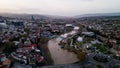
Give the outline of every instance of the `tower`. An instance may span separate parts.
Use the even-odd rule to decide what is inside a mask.
[[[32,21],[35,21],[35,19],[33,15],[31,18]]]

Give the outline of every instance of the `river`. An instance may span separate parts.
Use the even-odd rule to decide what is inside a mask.
[[[67,64],[74,63],[78,61],[80,60],[78,59],[76,54],[72,52],[70,52],[66,50],[61,49],[59,45],[58,46],[59,42],[63,39],[60,37],[66,37],[70,34],[75,34],[76,32],[79,28],[80,27],[74,27],[74,30],[68,33],[66,33],[62,35],[60,35],[62,36],[51,40],[49,40],[48,45],[49,50],[51,54],[51,56],[54,62],[54,64]]]

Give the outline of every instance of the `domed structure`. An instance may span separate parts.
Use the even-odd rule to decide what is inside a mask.
[[[77,40],[78,42],[82,42],[83,40],[83,38],[82,37],[78,37]]]

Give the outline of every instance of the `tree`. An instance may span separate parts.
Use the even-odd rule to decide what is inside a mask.
[[[39,41],[39,43],[44,44],[48,42],[50,40],[48,39],[49,38],[41,37]]]
[[[78,55],[77,56],[80,61],[84,61],[85,59],[85,57],[86,53],[84,52],[80,52],[76,54]]]
[[[100,64],[97,64],[96,67],[98,68],[102,68],[104,67]]]
[[[4,43],[4,47],[5,47],[3,51],[3,52],[8,53],[10,53],[14,51],[15,49],[16,51],[16,47],[17,48],[13,42],[6,42],[8,43]]]

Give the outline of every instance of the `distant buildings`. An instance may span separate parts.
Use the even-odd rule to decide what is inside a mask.
[[[11,60],[8,59],[5,54],[0,54],[0,68],[5,67],[5,68],[9,68],[9,67],[11,64]]]
[[[91,37],[95,36],[95,33],[93,32],[83,32],[80,34]]]

